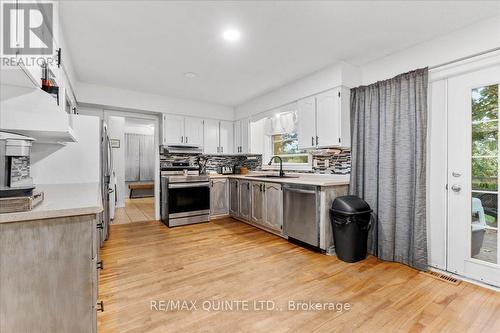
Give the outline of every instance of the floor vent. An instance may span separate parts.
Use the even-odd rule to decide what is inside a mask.
[[[428,272],[422,272],[422,274],[429,276],[435,279],[442,280],[440,281],[446,282],[451,284],[456,285],[460,284],[461,281],[451,276],[446,275],[438,272],[430,271],[426,271]]]

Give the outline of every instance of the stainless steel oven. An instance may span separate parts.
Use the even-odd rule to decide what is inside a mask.
[[[187,175],[179,175],[179,170],[166,170],[162,171],[161,180],[161,202],[162,222],[170,227],[178,226],[209,221],[210,205],[210,193],[209,180],[208,176],[195,175],[192,171],[190,175],[185,169],[180,172]]]

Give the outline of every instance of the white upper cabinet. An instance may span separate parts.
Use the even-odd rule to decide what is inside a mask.
[[[344,148],[350,147],[350,115],[349,102],[350,92],[348,88],[344,87],[339,87],[317,95],[299,100],[297,104],[298,112],[298,132],[299,148],[303,149],[312,148],[337,147]]]
[[[204,154],[214,154],[219,153],[220,147],[219,142],[220,144],[219,137],[219,120],[206,119],[204,123],[204,140],[203,138],[204,146]]]
[[[233,129],[233,123],[228,121],[220,121],[220,153],[233,153],[233,140],[234,136]]]
[[[299,148],[303,149],[315,147],[316,133],[316,122],[315,118],[316,108],[316,101],[315,97],[310,97],[297,101],[297,116],[298,120],[297,124],[298,144]]]
[[[249,124],[250,124],[248,119],[241,120],[235,121],[234,126],[234,153],[249,153]]]
[[[165,145],[184,145],[184,117],[180,116],[172,115],[165,115],[164,128]]]
[[[203,146],[203,120],[198,118],[192,118],[186,117],[184,125],[185,130],[184,137],[184,144],[191,145],[199,147]]]
[[[340,143],[340,116],[339,112],[340,106],[340,89],[336,89],[317,95],[316,98],[316,135],[315,142],[318,147],[323,147],[338,146]]]

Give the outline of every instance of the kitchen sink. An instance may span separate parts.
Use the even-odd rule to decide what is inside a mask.
[[[299,178],[299,176],[286,175],[282,176],[276,175],[249,175],[245,177],[254,178]]]

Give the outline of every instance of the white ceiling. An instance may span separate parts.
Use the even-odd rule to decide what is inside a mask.
[[[63,27],[78,81],[228,105],[238,105],[254,97],[341,60],[358,66],[394,52],[450,32],[498,14],[499,1],[311,1],[192,1],[61,1]],[[231,45],[222,39],[222,30],[227,27],[235,27],[241,30],[242,39]],[[195,72],[200,76],[191,80],[184,77],[184,72]]]

